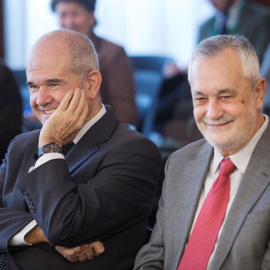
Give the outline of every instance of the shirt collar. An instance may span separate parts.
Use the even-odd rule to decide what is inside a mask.
[[[240,170],[242,174],[244,174],[252,154],[255,148],[263,133],[268,125],[269,121],[269,117],[267,115],[263,115],[265,120],[262,126],[261,127],[255,134],[248,143],[248,144],[244,146],[241,150],[230,156],[229,157],[233,163],[234,163],[238,170]],[[214,156],[211,164],[210,169],[212,173],[215,173],[219,167],[220,162],[225,158],[215,149],[214,150]]]
[[[100,120],[103,115],[105,115],[106,111],[104,104],[102,104],[102,107],[98,114],[97,114],[84,125],[78,133],[74,139],[73,142],[76,144],[90,128],[99,120]]]

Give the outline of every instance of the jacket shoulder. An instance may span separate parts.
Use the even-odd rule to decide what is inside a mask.
[[[208,142],[204,139],[201,139],[186,146],[176,151],[170,155],[169,159],[174,160],[172,159],[177,159],[177,160],[181,159],[190,160],[188,159],[193,159],[197,156],[200,151],[211,150],[212,146],[210,146]]]

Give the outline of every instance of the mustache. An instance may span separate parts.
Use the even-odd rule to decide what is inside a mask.
[[[230,116],[222,116],[222,117],[216,120],[212,120],[205,117],[201,119],[201,122],[208,125],[220,125],[235,121],[235,118]]]

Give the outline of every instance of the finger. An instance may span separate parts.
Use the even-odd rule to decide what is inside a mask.
[[[78,258],[79,260],[79,262],[85,262],[87,258],[86,254],[83,254],[83,256]]]
[[[80,115],[85,109],[85,105],[87,105],[87,102],[85,90],[81,89],[81,93],[80,98],[78,105],[76,109],[76,113],[78,113]]]
[[[103,243],[99,241],[97,241],[93,243],[93,246],[94,254],[96,257],[101,255],[105,250]]]
[[[58,108],[60,110],[65,111],[68,107],[71,101],[74,94],[72,90],[71,90],[67,92],[61,102]]]
[[[79,116],[80,116],[79,119],[78,125],[82,125],[85,124],[87,118],[89,113],[88,104],[84,90],[82,90],[82,93],[80,101],[76,110],[74,113],[75,114]]]
[[[94,252],[92,248],[88,248],[86,252],[87,261],[88,260],[93,260],[95,256],[94,257]]]
[[[74,92],[73,97],[71,100],[67,109],[71,112],[74,113],[76,110],[78,106],[79,102],[81,98],[81,89],[77,88],[76,88]]]

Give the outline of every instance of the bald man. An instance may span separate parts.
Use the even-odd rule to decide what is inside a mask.
[[[96,52],[90,40],[84,35],[68,30],[58,30],[44,36],[34,45],[27,62],[27,82],[30,93],[30,105],[43,126],[41,130],[19,135],[10,144],[6,158],[0,169],[0,248],[2,260],[7,253],[7,269],[110,269],[131,269],[136,253],[143,244],[146,236],[147,220],[151,207],[160,170],[160,154],[155,145],[142,135],[131,129],[125,124],[120,123],[111,108],[101,103],[99,95],[101,76]]]

